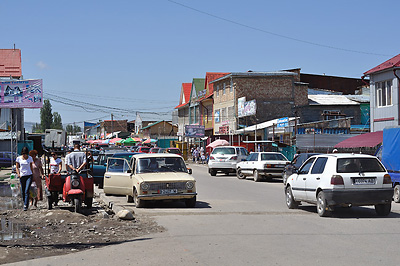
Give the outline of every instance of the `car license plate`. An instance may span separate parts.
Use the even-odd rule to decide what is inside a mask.
[[[354,178],[353,184],[356,185],[373,185],[375,184],[375,180],[377,179],[373,178]]]
[[[161,191],[160,189],[160,194],[174,194],[178,193],[178,190],[176,189],[162,189]]]

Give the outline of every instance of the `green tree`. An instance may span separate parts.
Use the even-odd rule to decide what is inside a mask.
[[[50,101],[51,100],[45,99],[43,105],[43,106],[40,111],[41,124],[40,124],[42,132],[43,132],[47,129],[51,128],[53,121],[52,107]]]
[[[35,123],[32,127],[32,133],[41,133],[43,132],[41,128],[41,125],[37,123]]]
[[[61,116],[58,112],[54,112],[53,115],[53,119],[52,128],[55,129],[63,129]]]
[[[65,127],[65,129],[68,135],[73,135],[74,133],[74,131],[73,133],[74,129],[73,125],[69,124]]]

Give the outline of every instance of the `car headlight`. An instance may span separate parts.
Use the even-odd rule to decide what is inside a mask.
[[[186,188],[189,189],[193,189],[194,185],[194,182],[190,181],[186,182]]]
[[[80,183],[79,180],[77,180],[75,179],[71,181],[71,185],[74,189],[75,188],[79,187]]]
[[[145,191],[149,190],[150,186],[150,184],[143,182],[143,184],[142,182],[140,186],[143,191]]]

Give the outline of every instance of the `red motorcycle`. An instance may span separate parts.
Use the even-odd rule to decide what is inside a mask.
[[[47,196],[48,202],[48,208],[49,210],[53,208],[53,203],[56,207],[60,198],[59,196],[62,195],[62,200],[65,202],[70,202],[74,206],[75,212],[80,212],[81,210],[82,203],[84,203],[88,209],[91,209],[93,200],[94,192],[94,186],[93,177],[89,173],[89,169],[84,169],[80,173],[74,172],[68,175],[62,174],[49,174],[45,176],[45,182],[46,186],[45,191]]]
[[[93,193],[94,187],[93,178],[86,172],[86,177],[81,176],[80,174],[75,171],[66,177],[63,188],[63,202],[70,202],[74,205],[75,212],[80,212],[82,203],[84,202],[88,209],[92,209]]]

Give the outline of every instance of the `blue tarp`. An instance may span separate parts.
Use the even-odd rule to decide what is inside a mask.
[[[387,169],[389,172],[389,170],[394,171],[400,171],[400,127],[397,127],[393,128],[388,128],[383,130],[383,143],[382,158],[382,162]]]

